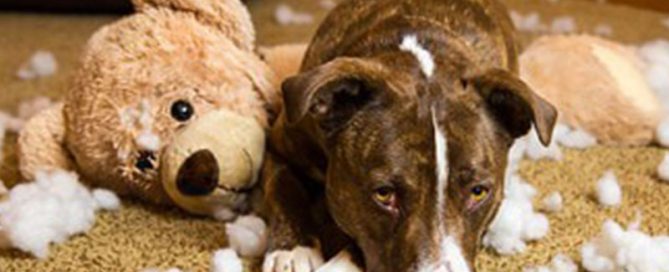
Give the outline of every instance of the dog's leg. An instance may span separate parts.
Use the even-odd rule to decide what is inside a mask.
[[[322,265],[323,259],[314,234],[314,221],[311,215],[310,208],[312,204],[309,199],[309,191],[305,186],[287,167],[270,162],[266,167],[272,168],[266,172],[266,202],[270,228],[270,236],[269,249],[263,264],[263,272],[312,272]]]

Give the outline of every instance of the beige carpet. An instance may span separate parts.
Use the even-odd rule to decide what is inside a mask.
[[[567,151],[564,162],[524,162],[521,172],[525,178],[539,189],[540,197],[555,190],[561,191],[565,199],[565,210],[550,216],[551,230],[547,238],[530,245],[525,254],[512,257],[500,257],[490,252],[483,252],[478,259],[479,271],[520,271],[526,265],[546,263],[555,253],[564,252],[577,259],[579,245],[598,232],[604,219],[612,218],[626,224],[632,220],[638,210],[644,214],[643,230],[653,234],[669,234],[669,184],[661,184],[654,174],[664,151],[656,148],[621,149],[600,147],[584,151]],[[120,212],[101,213],[92,232],[76,237],[63,244],[51,247],[50,258],[45,261],[37,261],[25,254],[11,250],[0,251],[0,271],[136,271],[149,267],[178,267],[188,271],[208,271],[212,251],[225,246],[223,224],[211,220],[193,217],[176,210],[159,209],[126,200]],[[115,19],[110,17],[35,15],[0,13],[0,109],[13,111],[21,100],[38,95],[46,95],[56,98],[62,94],[82,46],[90,34],[100,26]],[[592,32],[598,23],[610,24],[614,30],[614,39],[627,43],[635,44],[658,38],[669,39],[669,28],[662,26],[661,21],[669,16],[630,8],[564,0],[552,5],[546,0],[506,0],[510,7],[523,13],[539,11],[545,23],[556,17],[568,15],[576,17],[581,32]],[[273,12],[279,0],[254,0],[250,4],[258,30],[258,39],[261,44],[278,44],[287,42],[308,41],[316,26],[280,26],[273,21]],[[37,49],[45,49],[54,52],[61,68],[55,76],[31,81],[20,81],[13,77],[19,65]],[[623,207],[618,209],[600,209],[592,197],[595,182],[607,169],[613,169],[619,177],[624,193]],[[5,146],[6,156],[4,164],[0,168],[0,178],[10,185],[18,181],[13,150],[15,137],[10,135]],[[326,12],[314,0],[284,0],[297,9],[317,15],[317,21]],[[529,41],[534,37],[523,35],[524,43]]]

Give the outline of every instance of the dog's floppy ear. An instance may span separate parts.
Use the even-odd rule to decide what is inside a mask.
[[[294,124],[308,116],[312,117],[325,131],[332,131],[346,124],[355,113],[371,102],[377,92],[365,78],[359,74],[349,73],[339,70],[335,71],[331,65],[326,65],[292,77],[283,82],[282,89],[284,100],[285,113],[288,124]]]
[[[556,122],[557,116],[557,112],[554,106],[537,95],[521,80],[515,75],[507,71],[499,69],[491,69],[479,75],[469,78],[466,82],[473,85],[472,87],[477,90],[484,99],[488,107],[496,120],[515,138],[525,135],[530,129],[533,123],[537,131],[539,138],[544,145],[550,144],[552,136],[552,132]]]

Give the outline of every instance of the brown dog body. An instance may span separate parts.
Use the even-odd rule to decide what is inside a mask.
[[[549,142],[556,115],[554,108],[533,93],[517,76],[517,56],[511,23],[502,6],[493,0],[347,0],[333,11],[322,25],[306,54],[300,74],[283,83],[285,107],[271,134],[272,161],[267,169],[266,199],[270,209],[271,251],[265,263],[264,271],[282,271],[287,267],[296,271],[309,271],[318,257],[297,252],[292,248],[319,247],[326,258],[345,248],[369,271],[473,271],[473,261],[480,239],[501,201],[507,153],[514,139],[527,133],[533,122],[543,142]]]

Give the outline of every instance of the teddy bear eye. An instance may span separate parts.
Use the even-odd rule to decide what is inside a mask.
[[[172,104],[171,111],[171,116],[176,120],[180,122],[184,122],[187,121],[193,116],[194,112],[193,106],[188,102],[183,100],[178,100]]]

